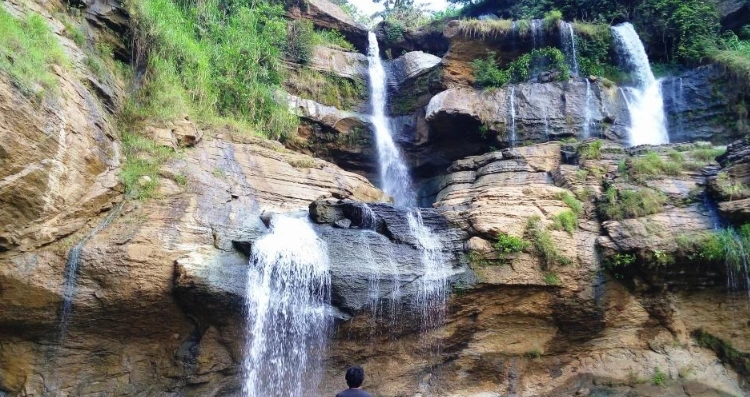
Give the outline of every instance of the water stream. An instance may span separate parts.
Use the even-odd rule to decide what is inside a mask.
[[[387,76],[381,60],[377,39],[374,33],[370,32],[368,36],[369,41],[368,52],[368,71],[370,79],[371,115],[371,120],[374,126],[378,157],[381,189],[393,197],[396,204],[402,206],[411,207],[416,205],[416,196],[413,191],[411,177],[407,166],[400,152],[393,139],[390,126],[390,121],[386,115],[387,99]]]
[[[583,137],[585,139],[591,137],[592,113],[592,108],[593,96],[589,79],[585,77],[586,87],[586,101],[584,109],[584,114]]]
[[[579,76],[579,68],[577,56],[576,41],[575,33],[572,24],[561,20],[559,23],[560,37],[561,42],[568,66],[569,66],[571,75],[575,76]]]
[[[325,349],[332,318],[327,310],[330,299],[330,283],[329,264],[326,244],[318,238],[308,219],[275,214],[271,219],[270,232],[253,244],[246,290],[246,299],[248,336],[245,347],[243,395],[247,397],[306,396],[316,389],[322,373],[321,358]]]
[[[80,266],[80,255],[86,243],[98,233],[108,226],[120,213],[124,204],[124,200],[113,207],[109,214],[96,226],[68,251],[67,259],[65,268],[64,283],[63,303],[60,316],[60,344],[62,345],[64,341],[72,312],[73,302],[75,296],[77,283],[78,273]]]
[[[633,73],[635,87],[624,87],[625,96],[627,101],[631,124],[629,131],[629,141],[630,145],[650,144],[654,145],[670,143],[666,126],[666,120],[660,83],[656,79],[653,74],[643,45],[639,37],[630,23],[624,23],[611,28],[616,42],[616,48],[621,59],[622,66],[628,71]]]
[[[515,147],[516,143],[516,123],[515,100],[515,87],[511,85],[509,92],[509,103],[510,127],[510,142],[512,147]]]

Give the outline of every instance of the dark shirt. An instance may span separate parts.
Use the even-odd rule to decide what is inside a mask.
[[[359,389],[352,388],[345,390],[337,394],[336,397],[372,397],[371,395],[363,390]]]

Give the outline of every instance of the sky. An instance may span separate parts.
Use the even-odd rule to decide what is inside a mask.
[[[382,9],[382,4],[375,4],[370,0],[349,0],[350,3],[358,7],[364,14],[369,15],[373,14],[373,13]],[[448,4],[446,0],[417,0],[417,2],[422,3],[427,5],[429,9],[434,10],[442,10],[446,8]]]

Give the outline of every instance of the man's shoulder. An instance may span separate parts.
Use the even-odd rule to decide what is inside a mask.
[[[337,394],[336,393],[336,397],[373,397],[369,393],[363,390],[359,389],[348,389],[346,390],[341,392]]]

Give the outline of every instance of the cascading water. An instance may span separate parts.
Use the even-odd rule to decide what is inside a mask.
[[[252,247],[250,268],[247,281],[246,296],[248,337],[245,348],[243,396],[247,397],[304,396],[315,394],[320,376],[322,352],[325,348],[331,318],[327,312],[327,306],[330,301],[330,282],[329,265],[326,245],[315,233],[309,220],[274,214],[271,220],[270,233],[258,240]]]
[[[583,138],[585,139],[590,137],[591,135],[592,111],[591,112],[592,100],[592,93],[590,81],[587,77],[585,80],[586,84],[586,101],[584,111],[584,115]]]
[[[559,23],[560,38],[564,53],[572,75],[577,77],[579,74],[579,68],[577,56],[575,32],[574,33],[573,24],[561,20]]]
[[[652,73],[647,55],[639,37],[630,23],[624,23],[611,28],[615,39],[617,51],[620,55],[623,65],[628,71],[632,71],[635,79],[635,87],[629,87],[625,90],[631,122],[629,133],[629,143],[634,146],[645,144],[651,144],[656,145],[669,143],[662,97],[661,86]]]
[[[416,208],[410,211],[407,216],[409,226],[422,253],[421,261],[425,271],[419,282],[419,290],[416,303],[421,310],[422,325],[428,329],[442,324],[445,314],[446,296],[449,271],[443,264],[442,245],[437,237],[424,223],[420,209]]]
[[[534,19],[530,21],[530,27],[532,38],[532,44],[534,49],[539,48],[544,46],[544,38],[543,25],[543,21],[539,19]]]
[[[515,147],[516,141],[516,124],[515,101],[515,87],[511,85],[509,92],[509,104],[510,126],[510,142],[512,147]]]
[[[108,226],[121,211],[124,204],[124,201],[116,205],[104,219],[86,235],[74,246],[68,252],[65,270],[63,300],[63,304],[60,316],[60,339],[62,344],[66,335],[72,309],[73,301],[76,289],[78,272],[80,264],[80,254],[86,243],[95,235]]]
[[[385,192],[392,196],[397,205],[409,207],[416,205],[416,198],[412,189],[411,176],[399,150],[396,146],[392,136],[389,119],[386,117],[387,93],[386,73],[381,61],[377,39],[374,33],[370,32],[368,36],[369,43],[368,54],[371,104],[372,109],[371,120],[374,125],[378,155],[381,187]]]
[[[681,136],[682,136],[684,130],[683,123],[683,111],[684,96],[683,77],[677,77],[672,79],[671,100],[671,113],[676,117],[676,126],[673,126],[674,132]]]

